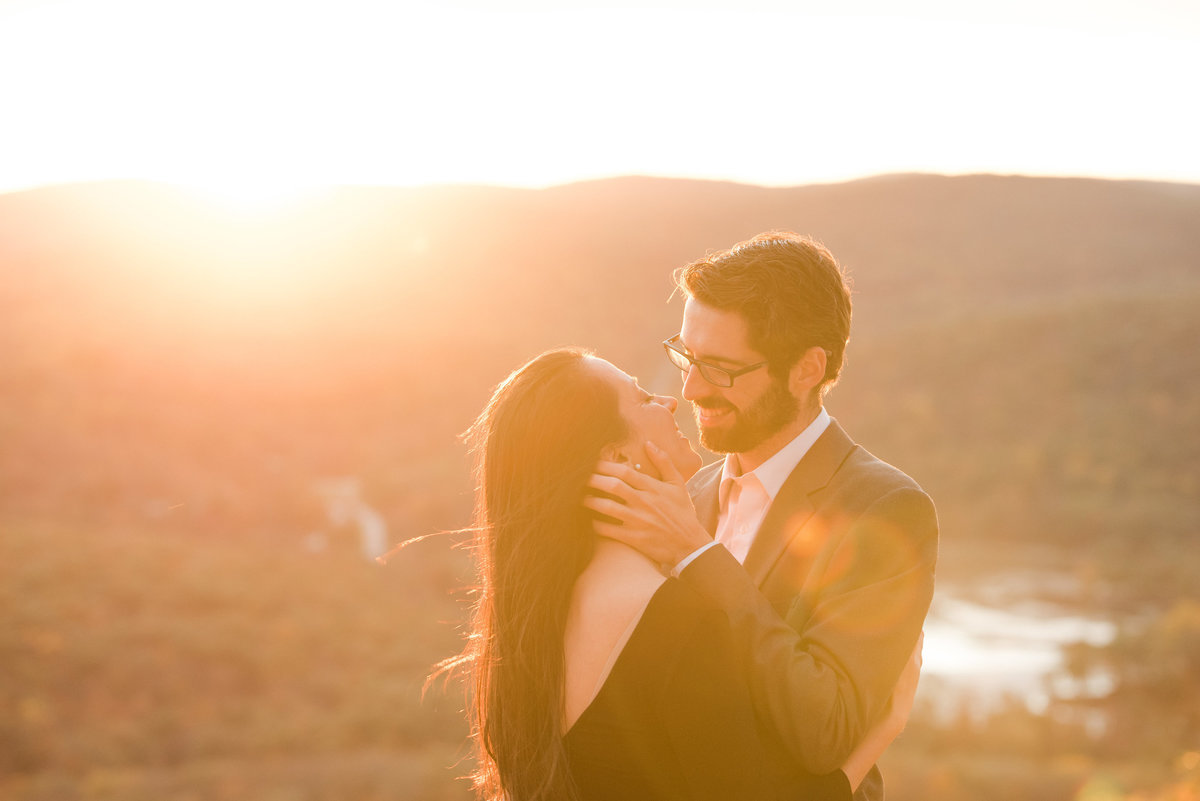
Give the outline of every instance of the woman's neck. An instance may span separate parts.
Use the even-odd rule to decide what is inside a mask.
[[[640,567],[648,565],[657,571],[659,567],[640,552],[624,543],[605,537],[597,537],[594,552],[592,558],[592,563],[609,564],[615,565],[622,564],[628,564]]]

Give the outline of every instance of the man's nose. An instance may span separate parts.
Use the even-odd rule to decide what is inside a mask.
[[[691,365],[685,374],[682,392],[684,399],[693,401],[711,394],[713,387],[699,375],[699,369],[695,365]]]

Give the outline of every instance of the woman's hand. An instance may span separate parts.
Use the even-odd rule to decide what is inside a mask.
[[[914,704],[922,663],[922,654],[924,633],[922,632],[912,653],[909,660],[899,678],[890,700],[887,723],[894,729],[896,736],[903,730],[911,714]]]
[[[646,442],[645,451],[663,478],[660,482],[629,465],[602,460],[587,485],[605,495],[585,495],[584,506],[619,522],[615,523],[598,520],[593,524],[597,533],[631,546],[658,564],[670,569],[698,548],[710,542],[712,538],[699,522],[683,478],[664,451],[652,443]]]
[[[910,657],[897,682],[890,699],[888,712],[884,718],[871,729],[847,759],[842,768],[848,779],[852,790],[856,790],[869,771],[904,728],[913,708],[922,663],[923,631]]]

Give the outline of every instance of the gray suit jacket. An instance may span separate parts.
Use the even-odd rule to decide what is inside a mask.
[[[937,519],[932,501],[911,478],[859,447],[834,420],[785,482],[764,519],[742,567],[724,547],[710,548],[683,571],[681,578],[728,613],[738,654],[747,671],[754,704],[781,769],[821,774],[838,769],[869,728],[883,716],[890,693],[917,640],[932,597],[937,549]],[[703,468],[688,485],[700,518],[711,533],[716,529],[721,462]],[[875,767],[854,796],[858,799],[883,799],[882,779]]]

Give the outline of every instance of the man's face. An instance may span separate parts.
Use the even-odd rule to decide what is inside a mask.
[[[800,408],[798,400],[789,390],[785,381],[771,378],[765,366],[736,378],[732,387],[722,388],[705,381],[694,366],[686,375],[682,396],[692,402],[703,447],[718,453],[745,453],[753,451],[798,418]],[[739,313],[716,309],[689,297],[685,307],[679,343],[694,359],[730,369],[736,369],[763,361],[764,355],[752,348],[749,342],[747,324]]]

